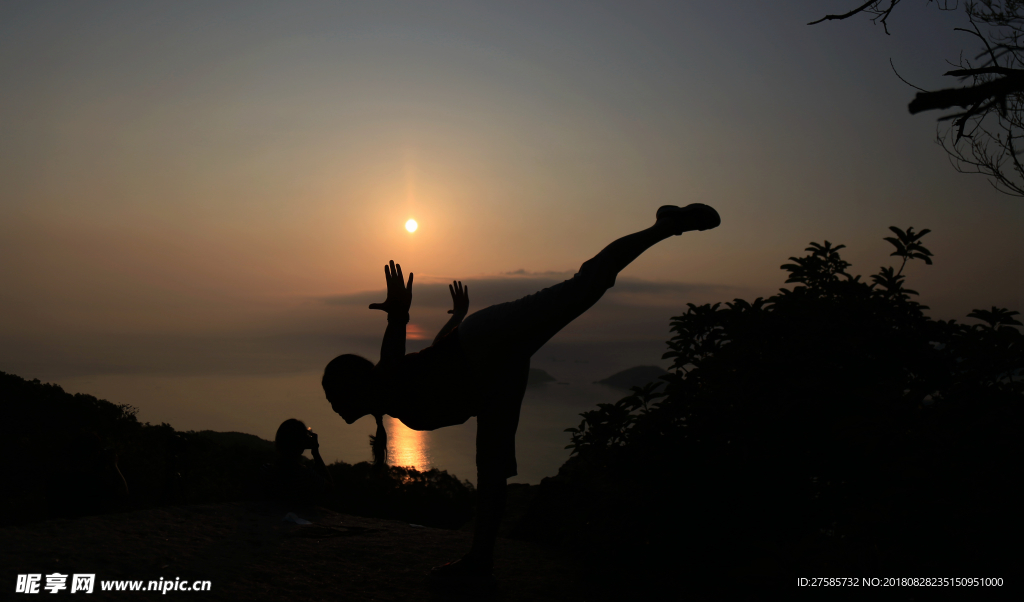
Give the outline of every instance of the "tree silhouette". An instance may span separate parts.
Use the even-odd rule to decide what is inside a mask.
[[[963,3],[944,1],[935,3],[940,10],[954,11],[962,8],[968,19],[970,27],[954,29],[980,40],[979,53],[972,59],[960,56],[945,75],[969,82],[966,86],[930,91],[920,89],[908,107],[911,114],[957,107],[962,111],[947,114],[939,118],[936,140],[946,151],[954,168],[961,172],[985,175],[998,191],[1014,196],[1024,196],[1024,168],[1018,158],[1024,126],[1024,3],[1019,0],[971,0]],[[901,0],[871,0],[843,14],[829,15],[808,24],[812,25],[830,20],[843,20],[859,14],[869,14],[873,22],[881,23],[888,35],[887,19]]]
[[[985,324],[967,325],[928,318],[904,282],[909,262],[933,263],[922,241],[928,230],[890,228],[896,236],[886,238],[902,261],[900,267],[883,267],[868,283],[848,273],[850,264],[840,258],[841,245],[811,243],[806,254],[783,265],[791,285],[769,299],[689,306],[685,314],[671,318],[672,338],[663,357],[674,360],[671,373],[617,402],[583,413],[581,425],[570,429],[572,456],[554,480],[542,486],[533,520],[544,531],[622,562],[640,558],[631,569],[644,572],[663,553],[669,573],[673,563],[698,573],[751,575],[770,562],[779,574],[809,570],[835,575],[846,570],[923,571],[997,563],[1011,531],[999,525],[1012,514],[1020,479],[1014,464],[1024,396],[1024,341],[1015,312],[998,307],[969,314]]]

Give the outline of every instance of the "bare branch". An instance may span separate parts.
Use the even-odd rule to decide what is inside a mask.
[[[908,81],[903,78],[896,70],[894,66],[891,57],[890,62],[891,67],[898,78],[906,84],[922,92],[929,92],[929,91],[909,83]]]
[[[1015,169],[1018,174],[1024,174],[1024,168],[1019,161],[1017,157],[1017,152],[1015,149],[1013,142],[1013,136],[1009,135],[1007,138],[1007,146],[1009,150],[1009,155],[1012,160],[1014,164]]]
[[[984,44],[988,53],[992,59],[993,65],[998,66],[992,47],[989,44],[987,39],[983,36],[974,20],[973,11],[970,7],[967,12],[968,20],[974,28],[974,31],[962,28],[954,28],[954,31],[963,31],[977,36]],[[980,58],[981,54],[977,56]]]
[[[979,46],[977,55],[974,48],[961,50],[958,62],[946,61],[952,67],[944,75],[956,78],[967,85],[931,91],[913,85],[898,72],[891,58],[890,66],[900,81],[918,90],[907,108],[912,115],[926,111],[956,109],[938,116],[936,140],[947,153],[952,166],[961,173],[985,175],[994,188],[1005,194],[1024,197],[1024,163],[1017,150],[1024,139],[1024,0],[968,0],[962,6],[970,25],[953,29],[970,34]],[[861,13],[872,15],[872,22],[886,24],[886,20],[900,0],[872,0],[844,14],[828,15],[809,24],[816,24],[828,20],[843,20]],[[951,0],[928,0],[942,10],[957,10],[961,6]]]
[[[1019,138],[1022,134],[1015,134],[1009,129],[1010,125],[1006,123],[996,123],[999,127],[1007,130],[1009,137],[1004,141],[1000,135],[989,131],[979,122],[972,132],[981,131],[978,135],[973,137],[963,136],[966,140],[966,147],[963,151],[954,143],[947,143],[954,129],[944,134],[941,127],[937,132],[936,141],[947,152],[951,164],[959,173],[984,175],[988,177],[991,185],[1000,192],[1012,196],[1024,197],[1024,168],[1016,158],[1015,145],[1010,141],[1014,138]],[[1002,168],[1008,153],[1013,157],[1013,174],[1008,173]],[[997,148],[993,151],[988,146],[993,143]]]
[[[820,23],[827,20],[843,20],[863,12],[876,15],[872,19],[873,22],[881,22],[886,34],[889,35],[887,27],[887,20],[894,7],[902,1],[900,0],[890,0],[889,7],[883,10],[876,8],[883,0],[869,0],[868,2],[842,15],[827,15],[819,20],[808,23],[808,25],[812,25]]]
[[[932,92],[919,92],[908,106],[909,112],[913,114],[929,110],[950,108],[955,106],[966,107],[984,102],[988,99],[1004,97],[1009,94],[1020,93],[1024,92],[1024,71],[1018,71],[1012,75],[970,87],[946,89]]]
[[[1011,75],[1024,73],[1024,71],[1016,69],[1012,69],[1003,67],[982,67],[984,68],[964,69],[951,70],[942,75],[964,77],[985,74],[992,74]]]
[[[820,23],[827,20],[843,20],[855,15],[866,10],[872,5],[876,5],[882,0],[870,0],[859,7],[854,9],[849,12],[842,15],[827,15],[819,20],[808,23],[808,25],[812,25]]]

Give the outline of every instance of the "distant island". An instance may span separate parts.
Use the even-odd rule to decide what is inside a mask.
[[[595,384],[601,384],[618,389],[629,390],[634,386],[642,386],[650,382],[659,380],[657,378],[669,372],[662,368],[655,366],[637,366],[619,372],[599,381],[595,381]]]
[[[537,368],[530,368],[528,378],[528,387],[537,387],[549,383],[554,383],[558,380],[544,370]]]

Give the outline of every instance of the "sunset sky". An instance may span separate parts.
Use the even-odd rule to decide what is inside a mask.
[[[1024,200],[997,194],[982,177],[957,174],[935,142],[935,113],[910,116],[906,108],[914,93],[890,68],[921,88],[936,89],[957,83],[941,76],[962,49],[976,50],[970,36],[952,31],[964,17],[921,2],[901,4],[889,21],[890,37],[866,18],[806,26],[828,12],[844,12],[860,2],[803,0],[792,2],[376,2],[0,2],[0,370],[140,406],[140,418],[184,428],[256,429],[208,409],[220,395],[254,395],[268,374],[304,383],[311,404],[319,386],[314,374],[335,354],[355,350],[375,360],[386,317],[365,307],[384,298],[383,265],[392,258],[415,275],[410,350],[424,344],[448,318],[447,282],[457,278],[470,284],[471,311],[563,281],[610,240],[650,225],[658,205],[704,202],[720,210],[722,227],[665,241],[628,268],[604,301],[552,342],[651,350],[601,364],[601,370],[660,362],[670,317],[695,304],[772,295],[786,279],[778,267],[813,241],[844,242],[853,273],[869,275],[890,262],[887,226],[926,228],[935,265],[910,265],[908,281],[937,319],[962,318],[975,307],[1024,308]],[[195,383],[194,406],[143,393],[155,383]]]

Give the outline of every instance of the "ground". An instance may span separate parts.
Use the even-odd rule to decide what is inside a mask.
[[[151,596],[155,593],[100,592],[99,580],[211,580],[210,592],[169,592],[165,595],[208,600],[369,600],[436,601],[465,598],[430,590],[424,576],[431,567],[459,557],[470,545],[472,534],[468,529],[455,531],[414,526],[404,522],[354,517],[319,508],[294,509],[296,515],[313,523],[301,525],[283,520],[287,509],[270,502],[240,502],[223,504],[170,507],[73,519],[59,519],[0,529],[0,559],[7,592],[13,592],[17,574],[96,573],[95,593],[86,599],[120,599]],[[499,590],[483,599],[502,601],[533,600],[584,600],[590,597],[581,591],[580,568],[566,553],[525,542],[501,539],[497,545],[495,573],[499,581]],[[70,596],[70,587],[58,595]]]

